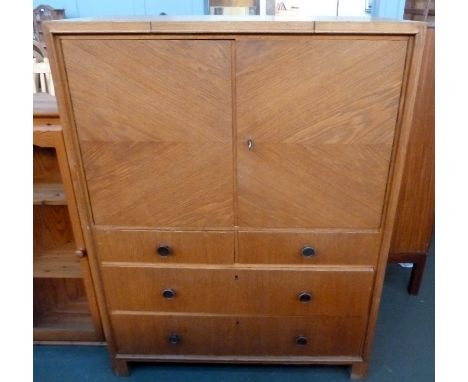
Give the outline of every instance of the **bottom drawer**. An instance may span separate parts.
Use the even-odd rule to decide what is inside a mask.
[[[220,356],[224,355],[279,356],[297,355],[308,356],[360,356],[366,325],[366,317],[337,317],[323,316],[301,317],[218,316],[114,314],[111,317],[118,354],[187,355],[207,355]]]

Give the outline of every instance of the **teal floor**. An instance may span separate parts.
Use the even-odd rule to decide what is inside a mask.
[[[238,382],[274,382],[278,381],[297,382],[307,381],[322,382],[349,381],[349,372],[347,367],[317,366],[280,366],[204,365],[156,364],[133,364],[131,376],[127,378],[114,377],[109,365],[106,347],[80,346],[42,346],[34,346],[34,382],[120,381],[129,382],[138,381],[177,382],[181,381],[202,382]],[[368,382],[428,382],[434,379],[434,247],[432,244],[422,285],[418,296],[407,295],[406,289],[410,271],[397,265],[389,265],[386,276],[379,319],[376,334]]]

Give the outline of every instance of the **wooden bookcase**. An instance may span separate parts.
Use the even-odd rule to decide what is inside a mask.
[[[102,329],[77,211],[60,122],[54,97],[41,93],[34,95],[33,160],[34,177],[33,182],[33,210],[34,236],[33,240],[34,284],[33,300],[34,308],[34,341],[103,341]]]

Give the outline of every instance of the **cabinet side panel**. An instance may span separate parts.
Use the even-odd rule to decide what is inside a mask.
[[[428,250],[434,221],[434,195],[435,137],[434,133],[435,125],[435,32],[434,28],[428,28],[420,77],[412,127],[401,192],[398,205],[397,216],[390,253],[408,253],[415,252],[424,253]]]

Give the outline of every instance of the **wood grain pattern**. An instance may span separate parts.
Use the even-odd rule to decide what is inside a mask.
[[[57,21],[48,21],[43,24],[46,31],[46,33],[66,33],[75,32],[78,30],[82,33],[113,33],[117,32],[124,33],[147,33],[151,31],[151,25],[149,21],[142,20],[120,19],[99,20],[90,18],[81,18],[72,20],[68,19]]]
[[[33,183],[49,183],[62,184],[62,179],[55,149],[50,147],[42,147],[35,146],[33,149]],[[53,143],[55,143],[55,136],[53,139]]]
[[[63,44],[77,127],[95,224],[102,224],[160,226],[229,226],[233,224],[232,168],[230,41],[91,41],[66,40]],[[90,93],[95,107],[91,110],[88,105]],[[150,66],[140,67],[140,62],[151,62]],[[171,208],[160,208],[170,204]]]
[[[45,250],[63,247],[64,244],[74,243],[74,238],[69,216],[67,206],[57,206],[35,205],[33,208],[33,220],[34,242],[34,248],[36,249]]]
[[[371,18],[355,18],[331,17],[327,18],[307,17],[289,18],[270,16],[255,16],[251,15],[242,17],[203,15],[205,16],[154,16],[144,19],[127,19],[122,18],[106,19],[99,19],[93,18],[44,22],[45,33],[60,34],[72,33],[76,34],[143,33],[157,34],[162,33],[188,33],[193,34],[216,33],[233,33],[274,34],[278,33],[297,34],[331,33],[342,34],[350,33],[357,34],[405,34],[412,35],[419,32],[421,23],[409,21],[396,21]]]
[[[34,277],[61,278],[81,278],[80,260],[76,253],[73,242],[61,248],[41,252],[34,256],[33,269],[33,273]]]
[[[160,315],[112,314],[112,322],[118,337],[117,347],[119,353],[135,354],[204,355],[258,355],[263,357],[283,355],[308,356],[359,356],[366,321],[365,317],[343,317],[315,316],[311,318],[300,317],[234,316]],[[179,334],[181,340],[180,344],[169,344],[168,337],[173,333]],[[295,341],[298,336],[305,336],[309,342],[303,346],[297,345]]]
[[[238,179],[239,226],[257,227],[366,228],[380,227],[402,81],[407,41],[329,40],[321,38],[295,41],[291,40],[247,40],[238,42],[237,51],[238,143]],[[248,139],[254,140],[254,146],[250,151],[246,144]]]
[[[67,205],[66,197],[64,189],[63,184],[59,183],[36,183],[33,187],[33,204],[38,205],[42,204],[47,205]]]
[[[399,199],[396,222],[394,230],[390,252],[391,254],[406,253],[427,253],[430,242],[434,222],[435,182],[435,73],[435,28],[428,28],[420,74],[419,82],[409,145],[410,149],[407,154],[402,187]]]
[[[35,341],[91,341],[96,340],[96,334],[91,317],[82,278],[34,278],[33,309],[33,335]]]
[[[309,316],[314,315],[366,315],[372,289],[373,273],[372,269],[363,270],[348,268],[337,269],[309,268],[282,268],[278,269],[264,268],[226,268],[222,267],[198,268],[194,266],[189,268],[140,266],[110,264],[104,263],[102,269],[105,293],[110,311],[124,310],[197,313],[256,314],[284,316],[293,315]],[[302,292],[311,292],[312,300],[306,303],[300,302],[297,296]],[[169,288],[175,290],[176,296],[172,299],[167,299],[162,296],[162,291]],[[132,280],[130,284],[121,280]]]
[[[372,22],[362,22],[348,21],[340,17],[334,18],[329,18],[317,19],[315,23],[315,33],[319,34],[322,33],[338,34],[349,33],[349,34],[354,33],[362,34],[366,33],[371,34],[412,34],[419,33],[421,27],[421,23],[415,23],[410,21],[400,22],[395,26],[391,20],[375,20]]]
[[[380,235],[376,233],[289,233],[245,232],[240,231],[238,236],[239,246],[238,262],[250,264],[290,264],[313,265],[366,265],[375,266],[377,259],[380,242]],[[308,257],[302,256],[301,249],[306,246],[314,247],[315,255]]]
[[[234,233],[220,232],[208,232],[154,231],[122,231],[96,229],[94,233],[97,251],[100,261],[142,262],[168,264],[179,263],[193,263],[232,264],[234,260],[234,245],[235,237]],[[159,245],[168,245],[172,253],[168,256],[159,256],[156,250]]]
[[[40,315],[35,317],[34,328],[34,341],[94,341],[96,337],[87,302],[85,295],[74,296],[69,294],[61,304],[51,306]],[[63,291],[63,285],[67,285],[68,290],[70,282],[81,283],[80,279],[42,279],[40,288],[35,281],[35,294],[37,289],[41,289],[53,297],[52,291]],[[47,285],[54,285],[53,289],[45,287]],[[80,293],[85,293],[82,289]],[[41,302],[42,307],[45,302]],[[62,284],[65,280],[66,284]],[[37,305],[35,303],[35,310]]]

